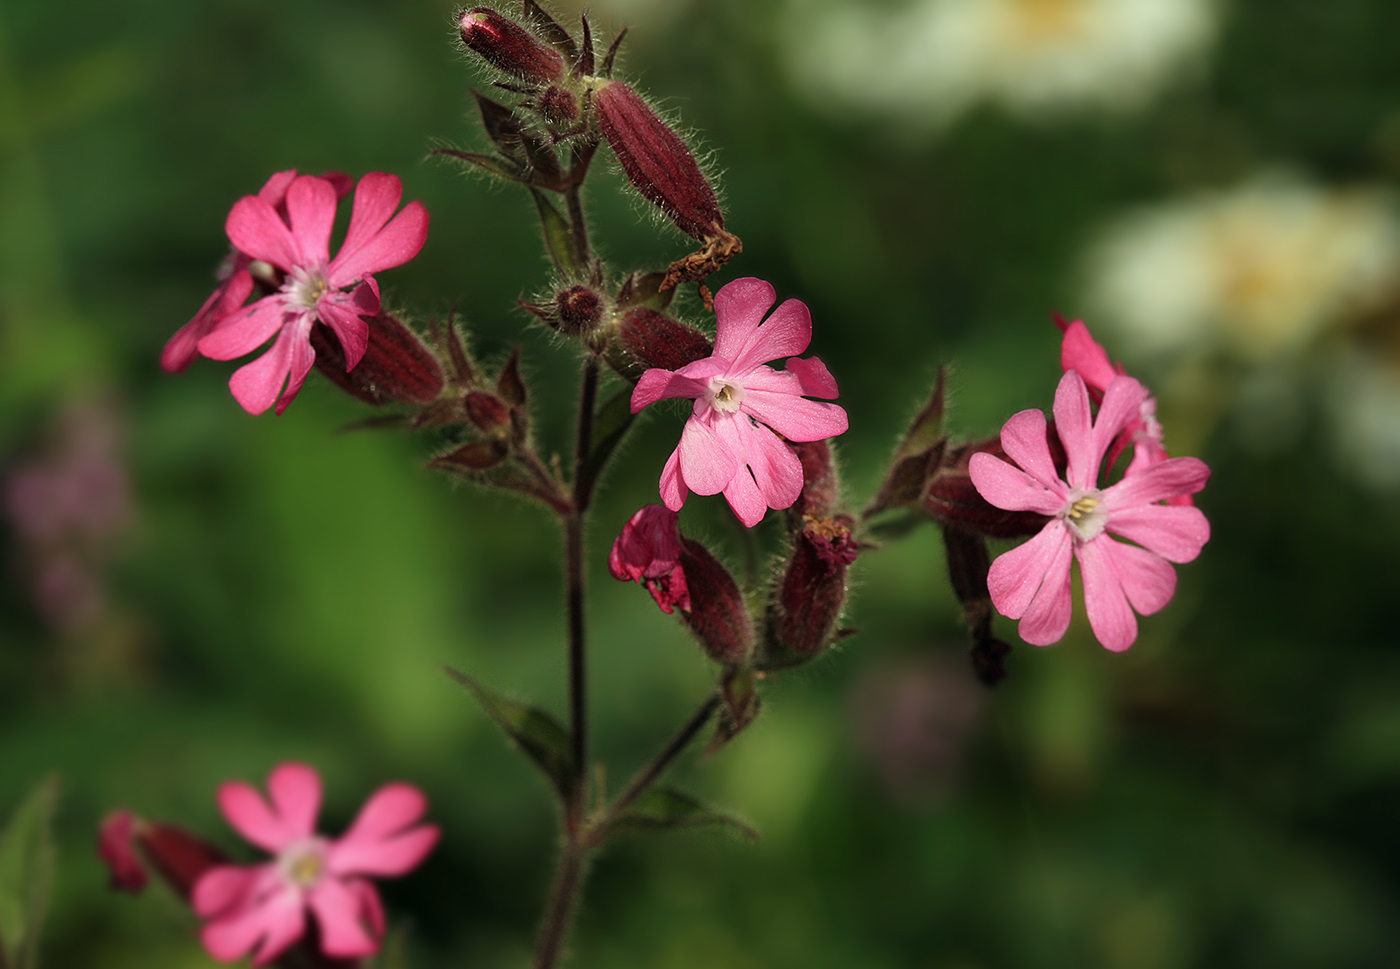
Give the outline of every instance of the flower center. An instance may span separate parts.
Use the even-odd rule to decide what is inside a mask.
[[[1068,503],[1059,515],[1074,536],[1081,542],[1091,541],[1103,531],[1108,519],[1107,512],[1103,509],[1100,492],[1094,491],[1084,491],[1076,490],[1071,495]]]
[[[326,842],[320,838],[312,838],[290,845],[279,854],[278,864],[282,875],[286,881],[300,888],[309,888],[319,881],[325,869],[325,856]]]
[[[709,380],[708,393],[710,403],[713,408],[723,413],[732,413],[738,411],[744,398],[744,388],[738,384],[717,376]]]
[[[296,266],[283,286],[283,290],[294,304],[310,309],[314,309],[322,297],[329,293],[331,289],[322,271],[309,271]]]

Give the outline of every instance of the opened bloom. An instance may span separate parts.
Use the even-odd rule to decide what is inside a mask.
[[[1138,635],[1135,613],[1147,615],[1162,609],[1174,594],[1176,578],[1172,564],[1193,561],[1210,535],[1209,524],[1199,508],[1161,503],[1202,490],[1211,472],[1196,458],[1169,458],[1148,466],[1130,466],[1118,483],[1101,488],[1097,482],[1107,449],[1140,414],[1148,393],[1137,380],[1117,375],[1108,382],[1097,417],[1093,419],[1085,379],[1072,369],[1062,377],[1054,401],[1055,430],[1068,458],[1063,477],[1050,456],[1045,415],[1036,409],[1019,412],[1008,421],[1001,433],[1002,446],[1015,465],[987,453],[973,454],[968,467],[975,487],[990,504],[1006,510],[1035,512],[1052,518],[1035,537],[993,561],[987,579],[993,604],[1006,617],[1021,620],[1017,631],[1028,644],[1047,645],[1060,640],[1069,626],[1071,612],[1070,555],[1079,562],[1088,617],[1095,636],[1108,650],[1126,650]]]
[[[380,311],[379,288],[371,273],[397,266],[416,256],[426,239],[428,214],[420,202],[411,202],[395,215],[402,195],[401,181],[394,175],[370,172],[357,184],[348,232],[336,257],[329,257],[329,240],[337,204],[336,184],[328,178],[297,176],[285,187],[284,211],[262,194],[246,196],[236,203],[225,225],[235,251],[280,273],[281,288],[231,315],[219,316],[196,344],[200,354],[223,361],[249,353],[276,337],[266,353],[234,372],[229,385],[236,399],[249,413],[260,414],[275,403],[280,414],[299,391],[316,358],[310,342],[311,327],[319,320],[333,331],[344,349],[347,369],[352,369],[364,354],[368,341],[368,325],[363,318]],[[222,297],[217,290],[207,307],[216,317],[241,290],[245,299],[252,286],[235,269]]]
[[[212,957],[229,963],[252,953],[255,966],[270,963],[305,934],[308,909],[316,920],[323,953],[333,958],[359,958],[377,953],[385,925],[381,901],[369,877],[400,876],[420,864],[440,835],[436,826],[416,824],[426,809],[426,799],[416,788],[400,783],[386,785],[373,794],[343,837],[334,840],[317,834],[315,824],[321,801],[321,779],[310,766],[289,763],[278,766],[269,777],[270,804],[254,787],[238,782],[225,783],[218,792],[221,809],[232,826],[250,842],[274,854],[272,861],[252,866],[220,865],[204,873],[194,887],[193,903],[197,915],[207,920],[201,940]]]
[[[633,414],[662,398],[691,398],[696,402],[678,444],[661,473],[660,494],[667,508],[678,512],[691,490],[702,495],[723,494],[743,524],[752,528],[771,509],[791,507],[801,492],[804,479],[800,460],[784,440],[807,443],[839,435],[848,428],[847,413],[838,405],[805,398],[837,398],[837,384],[820,359],[790,359],[780,372],[765,363],[805,351],[811,340],[811,317],[806,305],[795,299],[785,301],[764,321],[764,315],[777,299],[773,286],[753,277],[731,281],[715,294],[717,333],[713,355],[673,370],[654,368],[643,373],[630,400]]]
[[[648,504],[633,514],[612,546],[608,560],[609,571],[619,581],[633,581],[646,587],[664,613],[670,614],[678,604],[686,612],[692,608],[685,574],[681,562],[683,552],[676,512],[656,504]]]

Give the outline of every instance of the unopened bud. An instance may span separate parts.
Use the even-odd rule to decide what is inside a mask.
[[[436,400],[444,386],[444,372],[441,364],[414,331],[389,313],[382,312],[368,319],[368,342],[364,355],[352,370],[346,371],[346,357],[339,341],[324,324],[318,323],[312,328],[311,339],[316,367],[335,384],[353,396],[374,406],[403,403],[425,406]]]
[[[735,581],[725,567],[715,559],[703,545],[692,539],[682,538],[681,566],[684,572],[691,605],[689,610],[682,608],[682,617],[709,657],[719,663],[730,665],[744,662],[752,649],[754,636],[747,605]]]
[[[941,525],[985,536],[1001,538],[1023,538],[1037,534],[1048,520],[1046,516],[1030,511],[1007,511],[993,506],[979,493],[971,479],[968,467],[971,454],[983,451],[1005,460],[1006,456],[998,438],[983,441],[945,450],[940,464],[930,477],[924,495],[924,511]]]
[[[556,85],[551,85],[535,99],[535,107],[544,118],[553,125],[568,125],[578,121],[580,114],[578,100],[574,94]]]
[[[801,463],[804,479],[803,487],[797,500],[788,512],[799,521],[804,517],[822,517],[831,514],[839,498],[839,478],[829,444],[825,439],[811,442],[795,442],[791,444]]]
[[[697,329],[646,306],[638,306],[627,311],[618,330],[618,340],[625,354],[610,354],[609,361],[623,376],[636,380],[648,368],[677,370],[688,364],[713,355],[713,346],[709,339]]]
[[[684,570],[680,562],[682,551],[676,513],[660,504],[651,504],[643,507],[630,518],[610,550],[608,561],[609,571],[617,580],[637,582],[649,591],[663,612],[671,614],[677,605],[683,610],[691,610],[691,602]]]
[[[722,233],[724,222],[715,194],[692,154],[679,137],[646,103],[634,90],[621,81],[603,81],[595,88],[593,100],[601,131],[616,155],[629,181],[646,199],[654,204],[686,234],[702,242]]]
[[[484,433],[494,435],[501,434],[509,429],[511,422],[510,410],[504,402],[494,394],[483,391],[471,391],[463,398],[463,407],[469,422],[476,428]]]
[[[555,307],[559,331],[572,335],[587,334],[596,328],[601,318],[603,310],[602,298],[598,293],[583,285],[574,285],[556,295]]]
[[[852,519],[845,516],[810,519],[794,537],[794,548],[786,570],[770,597],[765,630],[765,655],[762,665],[765,670],[803,664],[822,652],[838,638],[837,625],[846,597],[848,567],[858,556],[858,546],[851,531]]]
[[[465,46],[493,66],[521,80],[542,85],[557,81],[565,74],[565,59],[555,50],[536,37],[524,27],[489,8],[479,7],[463,11],[459,19],[461,37]]]

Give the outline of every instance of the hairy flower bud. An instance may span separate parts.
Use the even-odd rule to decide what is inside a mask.
[[[368,319],[368,342],[364,355],[356,366],[347,372],[345,355],[340,343],[325,324],[319,323],[312,327],[311,340],[317,368],[342,390],[374,406],[403,403],[425,406],[436,400],[444,386],[444,372],[441,364],[414,331],[389,313],[381,312]]]
[[[463,398],[463,407],[469,422],[477,429],[489,435],[503,435],[508,434],[511,424],[510,408],[496,395],[485,391],[471,391]]]
[[[929,478],[924,495],[924,511],[941,525],[995,538],[1024,538],[1038,533],[1048,519],[1043,515],[1027,511],[1007,511],[991,505],[976,489],[969,473],[969,460],[974,453],[983,452],[1002,458],[1005,454],[998,437],[949,449],[943,455],[941,463]]]
[[[791,444],[801,463],[804,479],[803,490],[789,511],[799,522],[804,516],[819,517],[831,515],[839,498],[839,478],[831,450],[827,439],[809,442],[796,442]]]
[[[594,91],[593,101],[601,131],[616,155],[630,183],[649,201],[655,205],[686,234],[703,242],[721,234],[724,222],[715,194],[692,154],[676,133],[658,116],[634,90],[621,81],[601,81]]]
[[[521,25],[490,8],[478,7],[462,11],[459,20],[461,37],[465,46],[496,68],[521,80],[542,85],[558,81],[565,74],[565,62],[563,57]]]
[[[617,335],[623,354],[611,354],[608,361],[625,377],[636,380],[647,369],[656,368],[674,370],[713,354],[713,343],[697,329],[646,306],[637,306],[625,312]]]
[[[813,658],[833,643],[837,637],[837,624],[846,596],[848,567],[858,556],[858,546],[851,532],[853,520],[845,516],[813,518],[794,536],[794,548],[786,570],[770,596],[765,631],[765,654],[762,667],[768,669],[797,665]]]
[[[754,638],[752,624],[744,597],[727,569],[698,541],[682,537],[681,563],[691,601],[690,610],[681,609],[682,617],[709,657],[717,662],[730,665],[744,662],[752,649]]]
[[[555,302],[555,314],[560,332],[572,335],[587,334],[596,328],[601,319],[603,308],[602,298],[597,292],[583,285],[575,285],[558,293]]]

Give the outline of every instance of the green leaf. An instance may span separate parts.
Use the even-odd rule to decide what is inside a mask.
[[[546,246],[550,256],[556,267],[566,279],[575,280],[581,278],[582,270],[574,244],[574,240],[571,228],[568,222],[541,192],[532,188],[531,193],[535,200],[539,213]]]
[[[619,833],[634,831],[656,831],[715,826],[726,828],[752,841],[759,840],[759,832],[746,822],[727,814],[709,808],[689,795],[669,787],[658,787],[652,789],[605,821],[600,827],[597,838],[601,842]]]
[[[564,803],[569,803],[575,789],[576,779],[569,734],[556,720],[542,710],[510,699],[486,687],[468,675],[448,667],[445,672],[472,694],[485,711],[544,774]]]
[[[38,949],[41,927],[49,899],[54,870],[54,851],[51,829],[58,792],[58,780],[51,776],[36,786],[15,812],[0,839],[0,966],[4,969],[35,969],[38,965]]]
[[[522,168],[510,162],[490,155],[448,148],[441,148],[433,151],[429,155],[453,158],[471,167],[478,168],[500,178],[514,182],[526,182]]]
[[[601,473],[603,468],[632,425],[635,418],[630,406],[632,388],[629,384],[600,406],[595,414],[593,446],[583,466],[581,477],[585,483],[580,489],[584,494]]]

